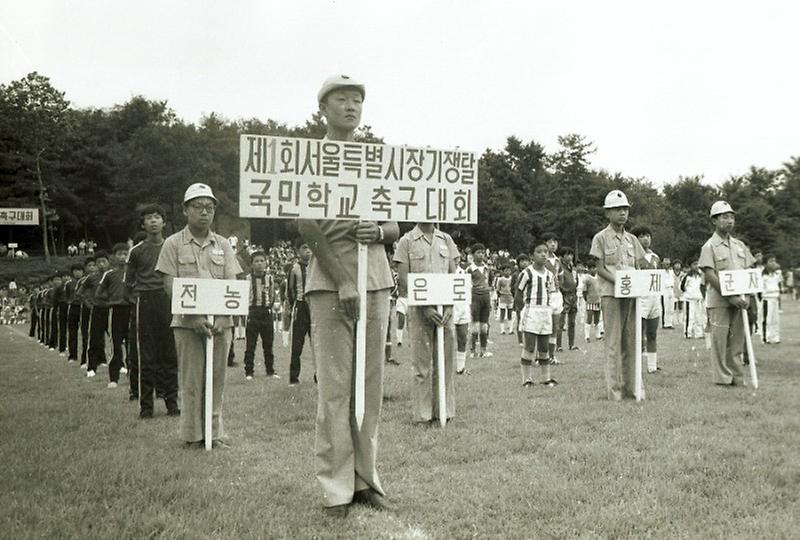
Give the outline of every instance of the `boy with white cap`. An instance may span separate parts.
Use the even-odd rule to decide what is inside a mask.
[[[385,248],[399,238],[399,226],[394,222],[339,220],[301,220],[297,227],[314,255],[308,268],[306,294],[311,316],[311,343],[316,361],[318,401],[315,429],[316,475],[324,494],[325,513],[334,517],[346,517],[350,504],[357,503],[380,509],[388,508],[377,470],[378,436],[377,431],[383,397],[384,349],[393,280]],[[360,123],[365,87],[347,76],[339,75],[325,80],[317,96],[320,111],[327,124],[326,140],[351,142]],[[366,317],[366,354],[364,369],[364,417],[360,430],[354,420],[351,407],[356,323],[359,317]],[[359,293],[356,285],[358,244],[366,244],[368,251],[367,286],[367,313],[359,313]]]
[[[604,346],[606,358],[605,373],[608,399],[618,401],[627,398],[635,398],[635,365],[636,352],[635,325],[641,323],[635,319],[635,298],[615,298],[614,291],[615,271],[638,267],[641,262],[645,261],[643,248],[636,237],[625,230],[624,226],[628,219],[630,205],[625,194],[619,190],[613,190],[607,194],[604,203],[604,208],[609,225],[593,237],[590,254],[596,258],[600,289],[602,314],[604,322]]]
[[[209,336],[214,335],[212,407],[212,429],[213,447],[226,447],[222,408],[227,358],[232,338],[233,323],[231,316],[216,316],[213,325],[204,315],[183,315],[175,314],[171,323],[177,356],[181,402],[180,419],[180,434],[187,448],[204,448],[204,425],[205,347]],[[218,202],[209,185],[196,183],[189,186],[184,195],[183,212],[187,219],[187,227],[165,239],[155,268],[163,277],[163,287],[168,296],[172,297],[173,278],[235,279],[242,271],[235,254],[227,239],[210,230]]]
[[[722,270],[733,270],[750,268],[754,261],[750,251],[745,244],[730,234],[735,224],[735,213],[726,201],[717,201],[711,206],[710,215],[716,231],[702,247],[698,266],[703,270],[707,285],[707,304],[709,320],[711,328],[713,379],[714,384],[735,386],[742,383],[743,375],[739,357],[742,353],[744,342],[744,331],[741,310],[748,308],[749,302],[746,296],[722,296],[721,292],[718,272]]]

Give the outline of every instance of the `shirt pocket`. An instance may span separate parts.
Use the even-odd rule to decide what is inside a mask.
[[[215,254],[212,252],[209,257],[209,270],[213,278],[218,279],[224,278],[225,263],[224,254]]]
[[[619,265],[620,261],[620,253],[618,247],[607,247],[604,251],[604,261],[605,265],[610,266],[615,266]]]
[[[409,272],[414,273],[425,272],[425,253],[421,250],[412,250],[409,254]]]
[[[438,267],[438,271],[443,273],[447,273],[449,269],[449,248],[446,246],[440,246],[438,253],[438,262],[437,260]]]
[[[196,258],[192,252],[178,252],[178,277],[198,277],[199,275]]]

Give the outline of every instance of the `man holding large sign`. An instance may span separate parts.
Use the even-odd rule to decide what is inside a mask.
[[[222,415],[222,407],[227,357],[232,337],[232,318],[228,316],[215,317],[213,324],[203,315],[186,315],[174,314],[171,322],[178,362],[181,402],[180,435],[188,448],[202,448],[204,444],[204,401],[207,397],[204,391],[205,376],[206,338],[213,336],[212,438],[215,446],[227,447]],[[189,186],[184,195],[183,212],[187,219],[187,227],[165,239],[155,270],[163,275],[164,289],[169,297],[173,297],[173,278],[235,279],[242,271],[234,252],[226,238],[210,230],[218,201],[208,185],[197,183]],[[190,288],[181,292],[181,300],[189,304],[199,301],[196,291]],[[233,298],[246,303],[247,299]]]
[[[616,298],[614,289],[615,281],[615,273],[619,270],[637,268],[644,259],[645,253],[637,238],[625,230],[630,207],[626,194],[619,190],[613,190],[606,195],[604,206],[609,225],[593,237],[590,254],[597,259],[597,272],[599,279],[601,306],[605,332],[604,341],[606,360],[605,373],[608,399],[618,401],[627,398],[636,398],[637,379],[636,374],[636,333],[641,323],[636,316],[636,306],[637,298]]]
[[[325,219],[315,220],[300,219],[299,228],[314,256],[308,271],[306,293],[311,315],[311,340],[317,365],[318,397],[315,443],[317,462],[317,478],[323,488],[326,513],[338,517],[347,516],[349,503],[355,502],[381,509],[387,508],[376,466],[378,447],[377,431],[383,396],[384,340],[387,329],[390,292],[394,284],[384,245],[393,243],[400,235],[397,222],[385,222]],[[360,122],[365,87],[346,76],[334,76],[325,81],[318,94],[319,108],[327,123],[326,140],[352,142]],[[356,425],[352,412],[356,320],[366,318],[366,353],[364,361],[364,416],[360,426]],[[367,286],[366,313],[360,312],[361,299],[357,288],[358,260],[359,244],[367,246]]]
[[[719,275],[719,271],[746,269],[752,266],[754,259],[748,247],[741,241],[730,235],[735,225],[735,213],[726,201],[717,201],[711,206],[710,215],[716,231],[701,249],[699,264],[705,275],[707,286],[706,298],[711,329],[713,376],[713,383],[721,385],[740,385],[743,381],[742,367],[739,360],[745,341],[743,322],[741,311],[746,310],[749,304],[748,296],[742,295],[727,296],[723,290]]]
[[[446,417],[438,420],[445,421],[455,415],[453,347],[454,328],[452,318],[452,298],[445,306],[441,315],[435,305],[416,305],[408,281],[408,273],[437,273],[444,274],[455,273],[458,250],[450,235],[435,228],[433,223],[419,223],[401,238],[395,250],[394,261],[398,263],[399,292],[401,296],[408,296],[410,308],[407,315],[409,323],[412,363],[414,370],[414,384],[412,394],[412,422],[427,424],[437,419],[439,409],[437,388],[439,376],[436,366],[437,336],[437,327],[443,327],[444,357],[444,375],[446,398]]]

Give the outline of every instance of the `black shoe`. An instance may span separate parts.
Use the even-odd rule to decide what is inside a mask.
[[[139,396],[134,394],[130,394],[129,397],[129,401],[135,401],[139,400]]]
[[[580,351],[580,348],[578,346],[572,345],[574,346],[570,346],[569,349],[571,351]]]
[[[177,407],[173,408],[167,410],[167,416],[172,416],[172,417],[176,416],[180,416],[181,412]]]
[[[228,362],[227,365],[227,367],[237,367],[238,365],[238,363],[236,362]]]
[[[205,444],[204,440],[199,440],[201,441],[187,441],[183,444],[185,449],[190,449],[194,450],[203,449],[205,448]]]
[[[142,419],[149,419],[153,418],[153,412],[149,410],[141,410],[139,414],[139,418]]]
[[[346,518],[349,512],[349,505],[345,504],[341,505],[327,507],[324,507],[324,512],[327,516],[335,518]]]
[[[564,351],[563,347],[560,346],[556,348],[556,352],[562,352]]]
[[[530,388],[530,387],[534,386],[534,385],[533,381],[529,380],[526,380],[523,384],[522,386],[526,388]]]
[[[557,385],[558,383],[556,380],[551,378],[544,382],[542,384],[548,387],[553,387]]]
[[[355,491],[353,498],[353,503],[371,507],[376,510],[385,511],[392,511],[392,509],[383,496],[371,489],[364,489],[366,490]]]

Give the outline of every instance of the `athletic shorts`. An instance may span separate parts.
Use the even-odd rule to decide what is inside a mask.
[[[461,325],[470,323],[470,308],[468,304],[464,302],[457,302],[453,307],[453,319],[454,325]]]
[[[552,318],[552,310],[547,306],[533,306],[535,307],[526,306],[522,311],[520,315],[519,328],[522,332],[541,335],[550,335],[553,333]]]
[[[648,296],[639,298],[640,317],[643,319],[655,319],[662,316],[661,297],[659,296]]]
[[[491,300],[489,295],[473,295],[471,305],[471,322],[488,324],[491,311]]]
[[[405,315],[407,314],[408,305],[407,304],[407,297],[398,297],[396,301],[396,312]]]
[[[556,291],[550,295],[550,307],[553,315],[560,315],[564,308],[564,302],[562,293],[560,291]]]

